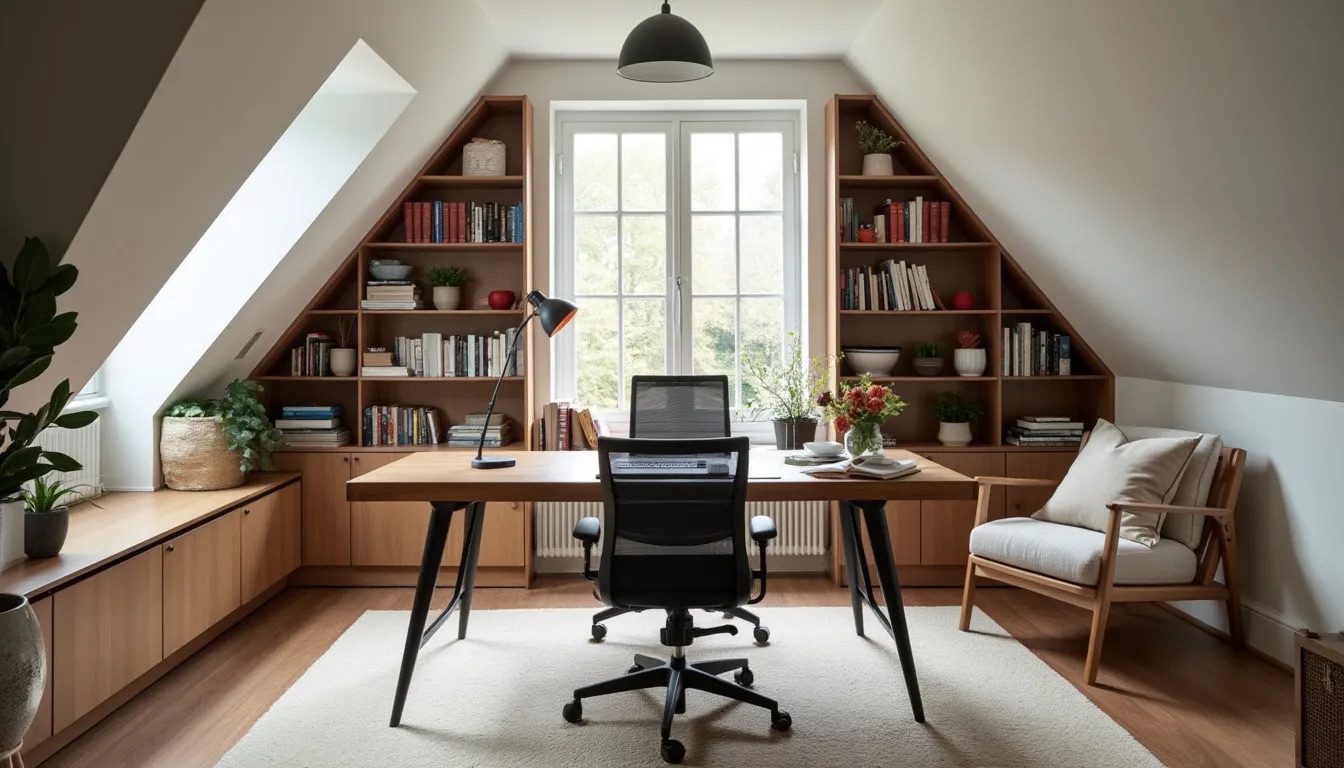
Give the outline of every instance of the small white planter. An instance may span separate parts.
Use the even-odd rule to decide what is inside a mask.
[[[25,527],[25,505],[22,499],[17,499],[0,503],[0,570],[25,557],[24,535]]]
[[[954,423],[940,422],[938,437],[940,443],[947,446],[966,446],[971,442],[972,436],[969,422]]]
[[[862,175],[867,176],[889,176],[894,174],[892,156],[888,153],[876,153],[863,156]]]
[[[954,366],[959,376],[971,377],[982,376],[987,366],[987,353],[985,349],[954,349]]]
[[[330,350],[330,366],[333,376],[350,376],[354,374],[356,366],[356,350],[352,348],[335,348]]]
[[[460,306],[461,300],[461,288],[456,286],[434,286],[432,289],[432,300],[436,309],[441,310],[456,310]]]

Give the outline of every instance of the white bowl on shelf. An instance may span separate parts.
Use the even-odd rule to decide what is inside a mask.
[[[402,264],[394,261],[370,261],[369,270],[372,277],[377,280],[405,280],[412,273],[413,265]]]
[[[901,347],[847,347],[842,349],[845,361],[856,376],[866,373],[876,376],[888,376],[897,364],[901,351]]]

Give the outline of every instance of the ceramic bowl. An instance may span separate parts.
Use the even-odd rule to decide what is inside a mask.
[[[838,456],[843,452],[844,448],[841,443],[830,441],[815,441],[804,443],[804,449],[809,453],[818,457],[827,457]]]
[[[372,277],[377,280],[403,280],[410,276],[414,266],[392,262],[371,262],[369,265],[369,270]]]
[[[890,374],[898,362],[901,351],[901,347],[852,347],[843,349],[845,361],[856,376],[866,373],[876,376],[886,376]]]

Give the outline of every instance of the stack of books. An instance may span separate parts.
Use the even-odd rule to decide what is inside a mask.
[[[548,402],[544,407],[540,426],[541,450],[585,450],[596,449],[599,436],[606,433],[599,419],[593,416],[589,409],[576,407],[566,401]]]
[[[291,348],[290,357],[290,376],[331,376],[329,352],[333,345],[328,335],[320,332],[311,332],[306,335],[304,346]]]
[[[503,447],[514,441],[514,432],[511,423],[504,414],[492,414],[487,425],[485,413],[467,414],[464,424],[451,425],[447,442],[450,447],[477,448],[483,432],[485,437],[484,447],[493,448]]]
[[[406,242],[435,243],[452,243],[523,242],[524,224],[522,203],[512,205],[496,202],[409,201],[403,204],[403,223]]]
[[[383,405],[367,407],[364,412],[364,446],[394,446],[433,445],[441,442],[441,433],[438,413],[435,408],[415,405]]]
[[[416,310],[422,307],[418,285],[409,280],[369,280],[366,286],[366,295],[361,304],[363,310]]]
[[[1011,445],[1030,447],[1076,447],[1080,445],[1082,437],[1083,423],[1067,417],[1051,416],[1030,416],[1017,419],[1015,425],[1009,429],[1006,440]]]
[[[933,201],[917,195],[912,201],[894,202],[889,199],[878,205],[871,220],[877,243],[949,243],[950,219],[950,203],[945,201]],[[846,243],[859,242],[858,233],[862,225],[870,223],[855,207],[854,197],[840,198],[838,227],[841,241]]]
[[[874,267],[864,267],[845,269],[839,276],[840,308],[846,310],[872,310],[891,311],[934,310],[943,308],[941,301],[931,286],[926,268],[922,265],[907,264],[889,259]]]
[[[435,332],[427,332],[418,337],[396,337],[390,359],[394,367],[401,367],[409,371],[410,375],[426,377],[496,377],[500,375],[521,376],[523,367],[521,355],[515,354],[512,360],[506,361],[510,331],[500,330],[487,334],[445,335]]]
[[[351,432],[343,426],[341,417],[342,407],[338,405],[307,405],[283,406],[280,418],[276,420],[275,425],[282,433],[288,445],[298,447],[329,446],[334,447],[348,444],[351,440]]]
[[[1002,350],[1001,369],[1006,376],[1072,376],[1071,355],[1071,338],[1068,334],[1055,333],[1033,327],[1031,323],[1024,322],[1002,329]]]

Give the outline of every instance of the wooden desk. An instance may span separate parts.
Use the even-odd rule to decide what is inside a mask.
[[[494,470],[472,470],[470,451],[416,453],[346,482],[349,501],[425,501],[432,507],[390,724],[398,726],[419,651],[455,610],[459,611],[458,639],[466,637],[485,506],[490,501],[567,502],[602,500],[596,451],[491,453],[515,458],[516,466]],[[916,459],[922,471],[893,481],[816,479],[783,462],[784,452],[754,449],[750,455],[748,501],[844,501],[840,514],[843,552],[847,568],[856,633],[863,636],[863,605],[867,605],[896,642],[915,720],[925,721],[884,508],[887,500],[972,500],[976,493],[972,479],[907,451],[889,451],[889,456]],[[453,513],[467,511],[462,557],[454,592],[443,612],[425,627]],[[886,611],[878,602],[860,539],[860,521],[868,533]]]

